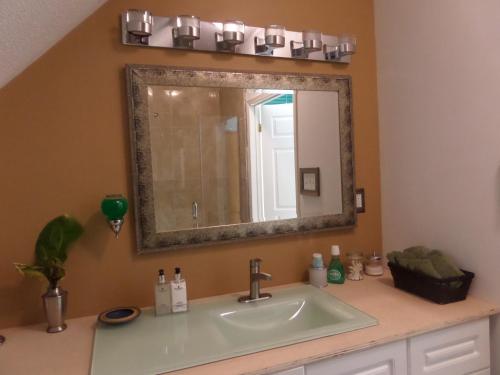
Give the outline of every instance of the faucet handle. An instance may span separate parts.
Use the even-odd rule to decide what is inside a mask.
[[[260,264],[262,261],[263,260],[259,258],[255,258],[250,260],[250,266],[252,267],[260,265]]]

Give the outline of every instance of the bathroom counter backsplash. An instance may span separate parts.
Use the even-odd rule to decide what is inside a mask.
[[[268,374],[309,363],[318,360],[402,339],[449,326],[499,313],[500,307],[488,302],[470,296],[464,301],[446,305],[438,305],[394,288],[391,277],[387,271],[383,277],[367,277],[361,281],[347,281],[342,285],[330,285],[323,289],[345,302],[378,319],[379,325],[334,336],[326,337],[296,344],[172,372],[168,374],[196,375],[200,374]],[[85,375],[89,374],[96,316],[68,320],[68,330],[59,334],[46,334],[44,324],[5,329],[1,332],[8,339],[0,348],[0,374],[60,374]],[[269,290],[285,287],[281,286]]]

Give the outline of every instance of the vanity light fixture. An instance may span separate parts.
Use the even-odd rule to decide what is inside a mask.
[[[128,34],[129,39],[133,42],[141,44],[148,44],[148,37],[152,35],[153,27],[153,17],[150,11],[146,10],[135,9],[131,9],[126,11],[125,16],[126,30]]]
[[[350,56],[356,52],[356,37],[349,35],[344,35],[339,38],[335,37],[335,42],[328,45],[325,44],[323,49],[326,61],[327,60],[337,61],[346,56]]]
[[[175,25],[172,29],[172,35],[174,47],[180,48],[193,49],[193,41],[200,39],[200,21],[198,17],[190,15],[181,15],[175,17]]]
[[[128,209],[128,201],[123,195],[119,194],[114,194],[110,195],[106,195],[101,204],[101,212],[105,215],[110,226],[115,235],[116,238],[118,238],[119,233],[124,222],[124,217]]]
[[[227,21],[223,23],[223,39],[225,43],[239,44],[244,42],[245,27],[244,23],[240,21],[235,20],[233,21]]]
[[[357,42],[355,37],[351,35],[343,35],[339,37],[339,51],[340,57],[353,54],[356,52],[356,48]]]
[[[325,60],[336,61],[339,57],[339,51],[338,38],[336,37],[332,37],[334,38],[329,44],[325,44],[323,47],[324,57],[325,55]]]
[[[320,31],[314,30],[306,30],[302,32],[303,45],[306,50],[306,51],[311,52],[318,51],[322,49],[322,36]]]
[[[241,21],[235,20],[223,22],[207,22],[194,15],[160,16],[153,16],[149,10],[130,9],[123,12],[121,18],[122,44],[132,46],[181,49],[194,51],[217,52],[294,59],[304,59],[315,61],[334,63],[350,63],[352,54],[356,52],[356,38],[349,35],[344,35],[339,38],[332,35],[326,35],[316,30],[306,30],[302,32],[286,30],[284,26],[273,24],[264,28],[246,25]],[[290,48],[284,48],[288,43]]]
[[[240,21],[234,20],[232,21],[225,21],[222,25],[222,33],[218,32],[215,35],[217,47],[217,50],[223,52],[236,52],[236,45],[244,43],[245,27],[244,23]]]
[[[322,35],[320,31],[314,30],[304,30],[302,33],[302,42],[291,41],[291,48],[292,56],[298,58],[309,58],[309,53],[319,51],[323,49]]]
[[[273,50],[277,48],[281,48],[285,46],[285,40],[286,42],[285,33],[285,27],[280,25],[270,25],[265,28],[264,38],[255,37],[254,41],[255,49],[255,53],[259,55],[273,55]]]

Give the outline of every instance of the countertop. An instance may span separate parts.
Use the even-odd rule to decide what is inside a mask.
[[[361,281],[348,281],[343,285],[330,285],[323,289],[353,306],[378,319],[379,325],[371,327],[283,347],[168,373],[177,375],[236,374],[267,374],[295,367],[322,359],[332,357],[377,345],[407,338],[416,335],[492,315],[500,312],[500,308],[494,304],[469,296],[465,301],[444,305],[438,305],[394,288],[391,276],[387,272],[384,276],[376,277],[367,276]],[[45,331],[46,325],[42,324],[4,329],[0,332],[8,339],[0,348],[0,374],[23,374],[52,375],[63,374],[80,375],[89,374],[96,316],[67,320],[68,329],[62,333],[48,335]]]

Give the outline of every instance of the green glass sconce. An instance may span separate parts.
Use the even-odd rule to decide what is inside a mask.
[[[116,238],[118,238],[119,233],[124,222],[124,217],[127,212],[128,208],[128,201],[123,195],[119,194],[114,194],[112,195],[106,195],[101,204],[101,211],[106,217],[111,228],[114,233]]]

